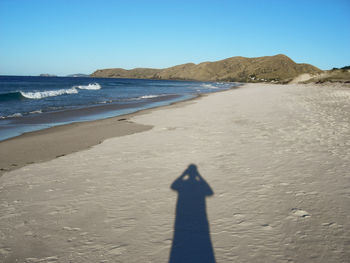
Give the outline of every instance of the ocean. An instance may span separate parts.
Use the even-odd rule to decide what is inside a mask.
[[[190,99],[200,94],[214,92],[227,89],[240,84],[235,83],[156,80],[103,78],[73,77],[0,76],[0,141],[20,135],[24,133],[43,129],[59,125],[76,122],[96,120],[135,112],[139,110],[166,105],[179,101]]]

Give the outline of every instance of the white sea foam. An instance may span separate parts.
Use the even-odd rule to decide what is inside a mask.
[[[140,99],[144,99],[155,98],[160,96],[162,95],[145,95],[138,98]]]
[[[203,84],[201,86],[204,88],[213,89],[217,89],[220,88],[211,84]]]
[[[34,110],[36,111],[31,111],[30,114],[38,114],[42,113],[42,110]]]
[[[145,99],[149,99],[159,97],[164,96],[164,94],[160,95],[145,95],[138,97],[137,97],[126,99],[128,101],[132,101]]]
[[[81,85],[72,87],[75,88],[85,90],[100,90],[101,88],[101,86],[97,83],[92,83],[91,85],[91,83],[87,85]]]
[[[41,99],[43,98],[57,96],[67,94],[74,94],[78,93],[77,89],[75,88],[71,88],[69,89],[64,89],[48,91],[34,92],[24,92],[20,91],[21,95],[24,97],[31,99]]]
[[[6,116],[10,118],[15,117],[20,117],[24,116],[20,113],[15,113],[13,114],[8,116]]]
[[[105,100],[107,101],[103,101],[97,102],[100,104],[105,104],[113,102],[112,100]]]

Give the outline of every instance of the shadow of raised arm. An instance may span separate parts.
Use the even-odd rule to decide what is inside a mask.
[[[186,184],[187,188],[191,187],[194,191],[194,189],[200,189],[201,194],[205,195],[206,196],[210,196],[214,194],[214,193],[210,186],[200,174],[197,169],[197,165],[191,164],[171,185],[171,189],[177,191],[181,191]]]

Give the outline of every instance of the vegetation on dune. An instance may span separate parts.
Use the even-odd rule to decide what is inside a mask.
[[[335,82],[346,83],[350,83],[350,66],[346,66],[339,69],[340,68],[334,68],[330,70],[324,71],[323,73],[316,75],[303,83],[316,83]]]

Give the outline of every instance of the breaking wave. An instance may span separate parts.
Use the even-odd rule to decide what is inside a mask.
[[[84,90],[100,90],[101,88],[101,87],[98,83],[94,83],[92,84],[84,85],[74,86],[73,88],[81,89]]]
[[[20,113],[16,113],[12,114],[6,117],[7,118],[13,118],[20,117],[24,116]]]
[[[63,95],[65,95],[76,94],[80,92],[77,90],[100,90],[101,86],[97,83],[94,83],[86,85],[74,86],[72,88],[66,89],[53,90],[43,91],[37,91],[29,92],[19,91],[0,94],[0,101],[3,102],[14,100],[29,99],[41,99],[49,97],[53,97]]]
[[[20,91],[20,94],[24,97],[30,99],[40,99],[48,97],[52,97],[61,95],[70,94],[74,94],[78,93],[77,89],[76,88],[73,88],[69,89],[64,89],[48,91],[28,92],[24,92]]]

